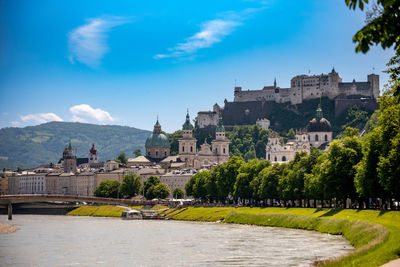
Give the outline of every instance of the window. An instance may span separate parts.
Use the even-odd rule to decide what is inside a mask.
[[[325,136],[325,141],[328,141],[328,137],[326,133]]]
[[[223,148],[223,154],[227,153],[226,152],[225,148]]]
[[[277,161],[277,157],[275,155],[274,160],[275,161]]]
[[[167,152],[165,150],[164,155],[165,156],[167,156]]]
[[[316,133],[315,137],[315,141],[318,141],[318,135]]]
[[[186,151],[185,150],[185,147],[183,145],[182,147],[182,152]]]
[[[193,147],[191,145],[190,150],[190,152],[193,152]]]
[[[149,150],[148,155],[149,157],[151,154]]]
[[[268,160],[270,160],[270,154],[268,154]]]
[[[284,156],[282,156],[282,161],[286,161],[286,157]]]

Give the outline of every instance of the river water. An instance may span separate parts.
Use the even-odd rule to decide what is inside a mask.
[[[116,218],[108,218],[36,215],[14,215],[11,223],[20,228],[16,233],[0,235],[0,266],[7,266],[233,266],[309,266],[314,260],[330,257],[341,256],[353,248],[343,237],[309,231],[267,227],[227,224],[174,221],[146,221],[123,220]],[[7,223],[7,216],[0,215],[0,222]]]

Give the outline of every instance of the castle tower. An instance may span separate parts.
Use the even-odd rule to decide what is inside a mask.
[[[98,163],[98,159],[97,150],[94,145],[93,143],[92,146],[89,152],[88,157],[88,162],[91,163]]]
[[[63,152],[63,164],[64,172],[68,172],[67,173],[71,172],[75,173],[77,169],[77,165],[76,156],[73,156],[73,151],[71,143],[71,141],[70,140],[68,146],[66,146]]]
[[[379,81],[379,75],[373,74],[369,74],[367,77],[372,89],[372,94],[374,99],[378,99],[380,94]]]
[[[218,125],[216,129],[216,139],[212,141],[212,148],[214,155],[220,156],[223,157],[228,157],[229,160],[229,141],[225,139],[225,129],[223,125],[222,124],[222,119],[220,116]]]
[[[190,117],[188,111],[187,113],[185,122],[182,127],[183,134],[183,138],[178,139],[179,145],[179,155],[195,155],[197,151],[196,148],[196,140],[193,136],[193,131],[194,127],[193,126],[190,122]]]

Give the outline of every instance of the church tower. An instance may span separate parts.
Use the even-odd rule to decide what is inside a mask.
[[[94,145],[93,143],[92,146],[89,152],[88,157],[88,162],[91,163],[98,163],[98,159],[97,150]]]
[[[193,136],[193,131],[194,127],[193,126],[190,122],[190,117],[188,111],[187,113],[185,122],[182,127],[183,137],[179,139],[178,138],[179,146],[179,155],[194,155],[197,153],[196,146],[196,140]]]
[[[229,141],[225,139],[225,129],[222,123],[222,119],[220,116],[218,125],[216,128],[216,139],[212,141],[212,146],[213,154],[217,156],[222,159],[224,158],[228,158],[229,160]],[[220,162],[220,160],[217,161]]]
[[[68,173],[71,172],[75,173],[77,169],[77,163],[76,156],[73,156],[73,151],[71,143],[71,140],[66,148],[65,146],[65,148],[63,152],[63,164],[64,172]]]

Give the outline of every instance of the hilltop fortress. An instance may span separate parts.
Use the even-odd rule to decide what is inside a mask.
[[[234,102],[224,101],[224,108],[215,103],[212,111],[199,111],[197,118],[197,126],[200,128],[217,125],[219,116],[223,117],[224,125],[245,125],[253,124],[262,119],[267,119],[275,104],[295,105],[302,104],[304,101],[326,97],[335,101],[335,116],[339,116],[344,111],[348,108],[354,105],[358,105],[374,111],[377,107],[376,100],[379,96],[380,91],[379,86],[379,75],[371,74],[367,75],[367,81],[357,82],[353,79],[353,82],[343,82],[337,71],[333,68],[331,72],[327,74],[315,75],[298,75],[292,78],[290,88],[280,88],[277,84],[275,79],[273,86],[266,86],[260,90],[242,90],[242,87],[234,87]]]

